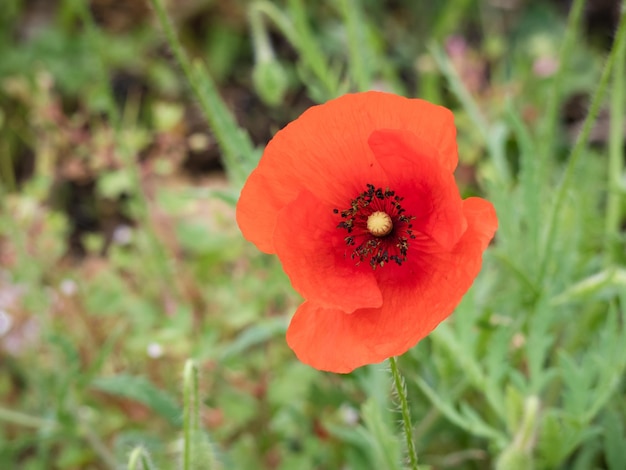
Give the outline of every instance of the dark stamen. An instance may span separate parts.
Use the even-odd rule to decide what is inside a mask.
[[[411,221],[416,217],[405,214],[405,210],[400,203],[404,199],[388,188],[384,189],[378,188],[371,184],[366,184],[367,189],[350,202],[350,208],[345,210],[333,209],[333,213],[340,215],[343,220],[338,224],[337,228],[346,230],[349,235],[344,238],[347,246],[353,247],[349,257],[356,260],[356,265],[367,260],[373,270],[392,261],[399,265],[406,261],[410,245],[409,240],[416,238],[412,230]],[[392,227],[388,234],[375,236],[367,227],[368,218],[375,212],[382,212],[388,215],[392,222]]]

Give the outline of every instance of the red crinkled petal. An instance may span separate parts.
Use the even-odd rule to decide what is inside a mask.
[[[363,93],[349,94],[307,110],[296,120],[277,133],[267,146],[259,164],[244,186],[237,208],[237,220],[244,237],[256,244],[261,251],[274,254],[273,234],[278,212],[286,205],[297,197],[301,190],[306,189],[336,208],[364,189],[353,185],[367,180],[366,176],[380,168],[368,145],[368,137],[377,129],[396,129],[409,131],[422,141],[437,149],[440,163],[451,174],[457,165],[456,132],[452,113],[445,108],[417,99],[409,99],[391,94],[371,91]]]
[[[350,313],[360,308],[382,306],[382,296],[373,271],[368,265],[366,269],[356,266],[354,261],[344,257],[345,242],[343,232],[336,228],[337,220],[332,208],[308,191],[302,191],[297,198],[280,211],[274,233],[274,244],[278,256],[295,289],[306,299],[314,299],[317,305],[325,307],[333,307],[346,313]]]
[[[489,202],[479,198],[469,198],[463,202],[463,210],[467,223],[467,228],[460,240],[451,251],[442,251],[439,245],[426,238],[418,240],[414,248],[419,248],[418,261],[406,266],[396,266],[392,263],[379,270],[379,286],[383,295],[383,304],[381,308],[358,310],[348,315],[337,309],[321,307],[312,302],[306,302],[299,307],[290,324],[287,333],[287,342],[301,361],[321,370],[344,373],[366,364],[381,362],[389,357],[402,354],[427,335],[452,312],[472,283],[481,268],[482,254],[497,229],[497,219],[494,208]],[[400,282],[396,282],[399,271],[409,267],[409,273],[404,273]]]
[[[415,230],[433,239],[445,249],[449,250],[456,244],[466,229],[466,224],[462,206],[462,201],[453,175],[442,164],[437,149],[408,131],[383,129],[375,131],[370,135],[368,142],[376,158],[389,178],[389,187],[405,199],[402,203],[408,214],[416,218],[411,222]]]

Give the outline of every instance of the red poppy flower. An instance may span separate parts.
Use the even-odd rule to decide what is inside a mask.
[[[293,286],[305,299],[290,322],[286,340],[301,361],[321,370],[344,373],[362,365],[379,362],[391,356],[402,354],[428,334],[454,310],[480,270],[482,254],[496,231],[497,219],[492,204],[480,198],[461,199],[453,175],[457,162],[456,132],[451,111],[424,101],[378,92],[349,94],[310,109],[275,135],[243,188],[237,208],[237,220],[244,237],[254,243],[261,251],[278,255]]]

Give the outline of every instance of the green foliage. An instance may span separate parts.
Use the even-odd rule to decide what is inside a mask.
[[[146,405],[150,410],[166,419],[169,423],[175,426],[180,424],[180,413],[178,407],[175,402],[168,394],[157,388],[150,382],[144,378],[125,375],[119,375],[108,377],[99,377],[92,382],[90,386],[97,390],[117,396],[131,399],[136,402]]]
[[[155,469],[149,455],[146,450],[142,447],[136,447],[131,453],[129,457],[128,466],[128,470],[151,470]]]
[[[584,31],[585,1],[577,0],[568,19],[541,0],[510,11],[483,1],[432,2],[349,0],[316,3],[299,0],[196,2],[166,14],[158,0],[151,13],[163,28],[158,28],[141,12],[130,27],[115,30],[88,2],[64,0],[49,10],[35,10],[34,3],[8,0],[0,17],[0,360],[4,369],[0,377],[0,462],[11,468],[180,468],[401,469],[407,451],[387,369],[375,364],[345,376],[320,373],[298,362],[284,343],[284,332],[298,300],[276,260],[256,252],[237,232],[233,208],[243,181],[257,163],[268,137],[308,106],[348,92],[376,88],[429,99],[455,111],[461,165],[457,174],[464,195],[482,194],[495,203],[500,224],[496,239],[486,254],[482,273],[451,319],[397,362],[404,375],[420,468],[580,469],[625,467],[626,276],[624,172],[624,90],[626,27],[619,28],[614,48],[594,47]],[[576,93],[591,97],[576,116],[568,115]],[[207,173],[202,167],[215,154],[225,172]],[[198,108],[209,127],[197,124]]]

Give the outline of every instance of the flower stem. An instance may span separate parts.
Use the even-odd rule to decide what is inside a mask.
[[[193,435],[199,430],[199,406],[197,394],[198,394],[198,372],[193,360],[188,360],[185,365],[183,375],[184,415],[184,439],[183,462],[183,470],[190,470],[192,461],[192,453]]]
[[[395,357],[390,357],[389,360],[390,366],[395,388],[399,399],[406,441],[407,449],[412,470],[418,470],[418,460],[413,438],[412,426],[405,385],[404,380],[398,369],[397,361]]]

